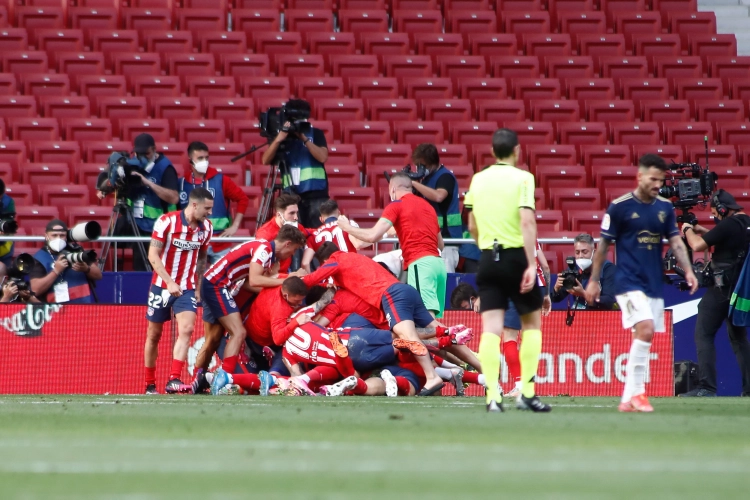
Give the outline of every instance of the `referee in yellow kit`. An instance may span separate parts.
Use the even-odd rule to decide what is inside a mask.
[[[502,400],[497,383],[500,371],[500,341],[504,324],[504,316],[509,300],[513,301],[521,317],[523,337],[519,356],[521,363],[522,394],[517,400],[516,408],[538,412],[550,412],[550,406],[542,403],[535,394],[534,380],[542,347],[541,321],[542,293],[538,285],[534,252],[536,243],[535,200],[535,183],[531,173],[516,168],[520,149],[516,132],[502,128],[494,133],[492,143],[493,154],[497,162],[474,175],[464,205],[470,209],[468,224],[470,233],[482,251],[476,278],[479,294],[483,328],[479,351],[479,356],[487,388],[487,412],[503,412]]]

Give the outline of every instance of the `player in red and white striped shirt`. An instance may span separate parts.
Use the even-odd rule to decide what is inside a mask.
[[[338,218],[341,214],[338,204],[335,200],[330,199],[321,204],[319,209],[321,214],[320,219],[323,225],[314,230],[308,237],[307,244],[302,260],[302,267],[308,269],[316,251],[326,242],[330,241],[334,243],[341,251],[357,253],[357,250],[371,245],[356,238],[355,238],[338,227]],[[350,224],[355,227],[359,227],[357,224],[350,220]]]
[[[154,270],[148,301],[147,319],[148,323],[147,336],[144,352],[146,379],[146,394],[157,394],[155,383],[156,362],[158,353],[158,344],[162,334],[163,323],[170,320],[173,310],[177,320],[178,338],[174,345],[172,366],[165,391],[169,393],[178,392],[183,383],[178,379],[186,362],[190,338],[193,332],[196,316],[197,302],[200,298],[200,285],[206,265],[208,249],[213,232],[212,224],[208,219],[213,207],[213,197],[207,189],[197,188],[190,193],[187,207],[182,211],[171,212],[163,215],[156,221],[148,253],[149,261]]]

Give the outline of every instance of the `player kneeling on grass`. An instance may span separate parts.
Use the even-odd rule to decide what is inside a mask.
[[[184,385],[179,378],[186,362],[190,338],[193,332],[200,289],[195,287],[200,285],[206,264],[208,249],[212,234],[212,223],[208,220],[213,206],[213,198],[209,191],[203,188],[196,188],[190,194],[187,207],[183,210],[164,214],[155,222],[148,254],[149,261],[154,271],[148,301],[147,319],[148,323],[147,336],[144,351],[145,364],[146,394],[158,394],[155,384],[158,344],[162,334],[164,322],[169,321],[173,310],[177,321],[178,337],[173,349],[173,362],[165,392],[172,393],[183,391]]]

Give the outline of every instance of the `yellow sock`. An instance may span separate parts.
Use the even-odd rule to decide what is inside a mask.
[[[484,332],[481,338],[478,356],[481,363],[482,371],[485,377],[487,405],[492,400],[500,403],[502,399],[498,390],[498,382],[500,371],[500,360],[499,355],[500,341],[500,337],[492,333]]]
[[[534,380],[537,370],[542,347],[542,334],[541,330],[524,330],[519,356],[521,367],[522,392],[525,397],[530,398],[535,395],[535,387]]]

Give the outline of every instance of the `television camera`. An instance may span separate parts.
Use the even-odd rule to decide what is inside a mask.
[[[281,107],[273,107],[259,114],[260,132],[261,136],[270,140],[274,139],[280,132],[297,133],[308,135],[312,132],[312,126],[308,121],[310,114],[308,110],[299,109],[285,105]],[[285,126],[288,121],[289,125]]]
[[[426,168],[424,164],[417,164],[415,170],[412,170],[412,166],[409,164],[404,167],[401,172],[405,173],[409,178],[416,181],[420,181],[426,177],[429,173]],[[391,174],[384,170],[384,175],[387,181],[390,182]]]

